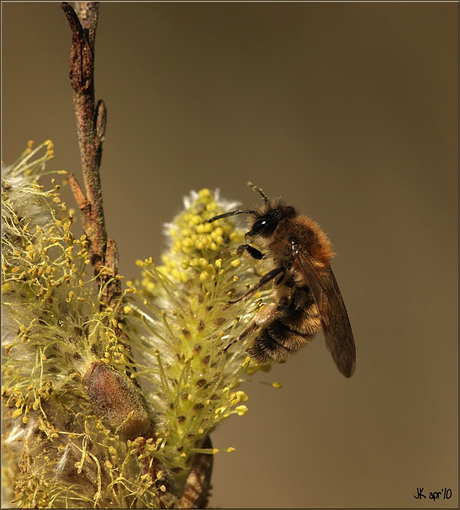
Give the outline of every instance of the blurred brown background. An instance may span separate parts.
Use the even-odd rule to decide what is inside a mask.
[[[437,501],[435,507],[457,507],[457,138],[458,3],[108,3],[101,6],[96,42],[96,97],[106,100],[108,123],[102,166],[103,189],[109,237],[116,238],[121,254],[121,272],[130,278],[139,274],[133,260],[153,256],[157,261],[164,247],[162,227],[181,207],[183,195],[203,187],[220,188],[224,196],[250,207],[259,199],[245,184],[250,179],[272,196],[281,196],[323,225],[338,253],[333,266],[349,312],[357,346],[357,373],[348,381],[337,372],[320,334],[312,345],[259,379],[284,383],[281,390],[257,384],[247,385],[249,413],[245,418],[234,417],[213,434],[214,447],[236,447],[235,453],[216,455],[212,507],[434,507],[428,492],[453,489],[452,499]],[[3,161],[12,162],[32,138],[37,144],[49,138],[55,143],[56,157],[51,166],[81,174],[68,69],[71,33],[58,3],[3,3]],[[413,499],[422,486],[427,500]]]

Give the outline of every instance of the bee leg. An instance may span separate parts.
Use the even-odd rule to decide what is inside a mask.
[[[240,255],[245,251],[247,251],[250,256],[255,259],[260,260],[263,258],[263,253],[261,252],[255,248],[247,244],[243,244],[245,245],[240,245],[237,250],[237,254]]]
[[[280,312],[281,312],[287,309],[289,306],[291,302],[289,298],[285,296],[280,299],[277,307],[277,311]]]
[[[254,320],[239,336],[231,341],[223,350],[225,352],[235,343],[242,340],[254,331],[259,327],[257,323]]]
[[[258,315],[247,327],[239,336],[231,341],[223,350],[225,352],[235,343],[244,339],[258,329],[265,326],[266,324],[271,322],[278,312],[274,304],[272,303],[265,308],[264,311],[259,313]]]
[[[234,304],[242,300],[247,298],[263,286],[275,278],[281,273],[285,272],[285,267],[279,267],[270,271],[261,278],[257,285],[256,285],[245,294],[241,297],[234,301],[230,301],[229,304]]]

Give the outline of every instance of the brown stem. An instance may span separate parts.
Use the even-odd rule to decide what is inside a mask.
[[[75,2],[75,10],[65,1],[61,6],[65,13],[72,31],[72,46],[69,64],[69,75],[74,93],[74,101],[77,124],[77,130],[86,196],[72,173],[68,175],[70,184],[81,213],[83,228],[89,242],[95,274],[97,275],[99,284],[103,289],[101,300],[104,306],[113,306],[121,296],[121,285],[118,275],[118,251],[115,241],[107,237],[105,224],[99,168],[100,168],[107,115],[104,102],[100,100],[95,106],[94,89],[94,49],[98,15],[98,2]],[[198,454],[194,457],[192,467],[179,503],[181,508],[199,508],[205,505],[209,490],[213,460],[212,455]],[[118,337],[129,347],[128,339],[121,329],[116,328]],[[211,448],[211,444],[209,438],[204,446]]]
[[[211,483],[211,478],[213,466],[213,455],[200,453],[194,456],[193,460],[193,464],[182,495],[178,503],[178,508],[206,508],[208,500]],[[202,446],[206,448],[213,448],[210,440],[209,435]]]
[[[69,173],[69,182],[73,193],[78,205],[79,205],[81,211],[83,211],[87,206],[87,202],[83,192],[73,173]]]
[[[72,189],[81,211],[82,225],[88,240],[92,256],[92,261],[100,286],[106,285],[109,280],[118,275],[118,257],[112,255],[117,251],[112,240],[109,248],[104,215],[100,174],[99,170],[102,156],[102,146],[104,139],[107,114],[104,102],[100,100],[95,106],[94,85],[94,73],[95,39],[99,6],[97,2],[75,2],[75,10],[65,1],[61,6],[67,18],[72,31],[72,45],[69,63],[69,75],[73,92],[79,144],[86,197],[74,177],[70,178]],[[110,290],[104,293],[102,299],[104,305],[110,305],[121,296],[121,284],[116,278],[109,286]],[[100,271],[104,267],[109,270]]]

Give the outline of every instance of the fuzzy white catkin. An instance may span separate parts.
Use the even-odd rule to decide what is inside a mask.
[[[236,247],[243,241],[244,232],[232,218],[206,224],[208,219],[234,206],[206,189],[186,197],[184,210],[166,227],[170,245],[158,267],[151,259],[138,263],[142,268],[142,279],[128,283],[117,308],[100,307],[100,294],[94,281],[86,236],[76,238],[72,232],[73,219],[59,195],[60,186],[44,169],[54,150],[50,141],[33,150],[31,146],[15,163],[2,171],[2,235],[3,345],[4,473],[4,504],[22,507],[136,507],[149,508],[177,506],[191,475],[190,469],[197,458],[220,451],[211,448],[208,435],[217,424],[234,414],[242,417],[247,411],[247,394],[237,388],[244,374],[259,367],[248,359],[246,351],[250,336],[225,353],[222,349],[241,334],[267,298],[267,292],[230,306],[229,299],[242,296],[258,279],[253,262],[236,257]]]

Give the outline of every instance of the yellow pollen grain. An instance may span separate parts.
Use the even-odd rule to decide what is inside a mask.
[[[243,391],[237,391],[236,394],[239,398],[241,402],[245,402],[248,401],[249,398],[247,394]]]
[[[212,234],[213,237],[219,237],[223,236],[224,232],[223,228],[219,226],[215,228]]]
[[[243,405],[235,407],[235,411],[237,412],[238,416],[243,416],[247,414],[248,410],[247,406]]]
[[[195,244],[195,248],[198,250],[202,250],[208,245],[209,241],[206,237],[203,237],[198,240],[197,240]]]
[[[175,268],[171,270],[171,276],[177,280],[181,280],[181,275],[180,271],[179,271]]]
[[[241,400],[239,396],[234,393],[231,396],[231,401],[232,405],[234,405],[238,404]]]
[[[240,259],[236,259],[231,262],[231,265],[236,268],[240,266],[241,265],[241,261]]]
[[[202,198],[209,198],[211,197],[211,193],[209,189],[205,188],[202,188],[198,193],[199,197]]]

